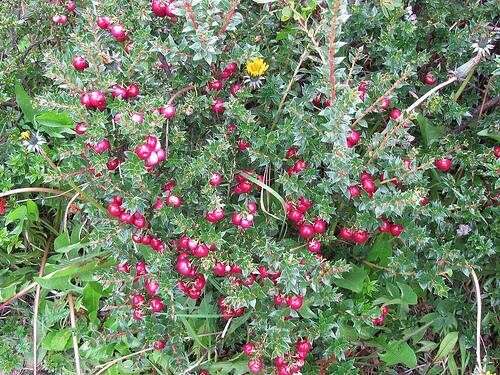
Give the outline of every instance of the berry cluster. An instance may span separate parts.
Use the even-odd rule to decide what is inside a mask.
[[[146,169],[150,170],[166,159],[166,155],[165,151],[161,146],[161,144],[156,136],[150,135],[146,137],[145,143],[138,145],[135,149],[135,153],[140,159],[144,161]]]
[[[233,318],[241,316],[245,313],[245,307],[234,308],[228,305],[223,297],[220,297],[217,302],[219,309],[224,320],[228,320],[231,318]]]
[[[380,315],[377,317],[372,318],[372,324],[375,326],[381,326],[384,324],[385,318],[388,315],[389,311],[389,307],[384,305],[380,309]]]
[[[383,233],[388,233],[395,237],[399,237],[404,230],[404,229],[403,225],[399,224],[395,224],[392,222],[388,220],[384,219],[382,219],[382,223],[379,227],[379,231]]]
[[[114,196],[111,200],[107,207],[107,211],[110,216],[117,219],[121,222],[125,224],[129,224],[134,226],[138,229],[143,229],[148,227],[148,223],[146,219],[143,214],[137,211],[133,214],[129,211],[125,210],[122,206],[123,202],[123,198],[120,196]]]

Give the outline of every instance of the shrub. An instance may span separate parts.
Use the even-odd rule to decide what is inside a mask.
[[[498,114],[491,110],[498,104],[498,58],[494,58],[493,1],[469,5],[430,0],[402,5],[401,1],[360,2],[186,1],[177,2],[104,0],[75,6],[54,2],[47,21],[57,42],[44,50],[45,77],[53,83],[32,100],[17,86],[17,101],[31,134],[23,152],[16,132],[8,154],[29,155],[41,169],[43,182],[64,191],[79,205],[62,211],[45,276],[34,279],[43,289],[76,295],[81,366],[95,374],[112,364],[117,373],[157,371],[164,373],[227,373],[329,374],[395,372],[418,367],[430,372],[485,371],[490,359],[467,354],[475,345],[475,296],[467,293],[477,272],[484,284],[493,284],[497,231]],[[44,365],[56,372],[65,367],[66,359],[56,353],[70,349],[72,332],[60,322],[74,308],[49,297],[41,318],[49,328],[40,345],[51,353]],[[483,324],[483,335],[493,338],[497,321],[492,312]],[[495,309],[495,296],[489,295],[482,302]],[[133,353],[133,361],[108,361]],[[5,224],[17,221],[11,213]]]

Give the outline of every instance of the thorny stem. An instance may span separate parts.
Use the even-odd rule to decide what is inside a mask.
[[[333,102],[336,96],[336,92],[335,65],[335,45],[337,22],[337,17],[339,9],[339,0],[334,0],[332,19],[331,22],[331,27],[329,35],[328,58],[329,71],[330,93],[330,100]]]
[[[217,35],[220,36],[225,33],[233,17],[240,2],[240,0],[234,0],[231,2],[231,6],[224,19],[224,21]]]
[[[183,95],[187,92],[195,88],[194,84],[189,84],[189,85],[181,89],[175,93],[171,96],[167,103],[167,105],[171,105],[178,97]]]

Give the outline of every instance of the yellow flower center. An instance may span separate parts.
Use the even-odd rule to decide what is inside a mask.
[[[247,72],[250,76],[255,77],[261,76],[265,74],[269,67],[269,65],[261,58],[253,58],[247,62],[246,67]]]
[[[23,140],[26,140],[30,138],[30,132],[28,131],[24,131],[20,133],[20,137],[19,138]]]

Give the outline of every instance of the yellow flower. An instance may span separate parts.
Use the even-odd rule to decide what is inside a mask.
[[[246,69],[248,74],[253,77],[257,77],[261,76],[265,74],[269,67],[269,65],[261,58],[254,58],[248,61],[247,60]]]
[[[24,131],[20,133],[20,137],[18,137],[22,140],[28,140],[30,137],[31,136],[29,131]]]

